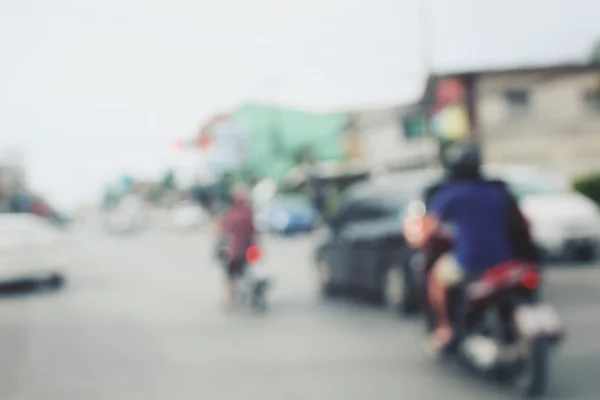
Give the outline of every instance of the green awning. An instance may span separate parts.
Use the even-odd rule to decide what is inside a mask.
[[[346,113],[336,113],[326,114],[312,113],[260,104],[247,104],[234,113],[234,118],[245,127],[249,135],[250,144],[248,161],[250,168],[261,175],[279,180],[295,165],[298,152],[304,148],[311,148],[318,160],[338,160],[343,158],[344,148],[342,135],[347,125],[348,118]]]

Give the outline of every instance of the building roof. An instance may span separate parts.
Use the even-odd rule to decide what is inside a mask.
[[[600,73],[600,64],[587,64],[567,62],[563,63],[539,65],[519,66],[473,70],[439,71],[429,75],[422,97],[418,103],[421,104],[426,99],[430,98],[436,84],[439,80],[452,77],[457,78],[470,79],[482,76],[505,76],[532,73],[537,73],[546,74],[552,76],[559,74],[565,74],[598,71]]]
[[[577,63],[559,63],[555,64],[551,64],[519,66],[480,69],[470,70],[461,70],[437,72],[433,74],[433,76],[440,77],[475,75],[506,75],[522,73],[554,72],[567,73],[595,71],[600,70],[600,66],[598,65]]]
[[[419,197],[425,188],[435,182],[442,178],[443,172],[440,168],[428,168],[416,170],[407,171],[386,176],[381,179],[377,179],[373,181],[361,182],[354,184],[348,191],[347,195],[351,198],[355,199],[376,197],[399,196],[407,198],[414,197]]]
[[[316,163],[312,168],[302,165],[294,167],[284,176],[284,181],[293,186],[299,186],[306,182],[306,181],[311,172],[320,179],[333,179],[345,176],[356,176],[369,175],[370,171],[368,167],[360,160],[356,160],[338,161],[334,160],[332,161],[324,161]]]

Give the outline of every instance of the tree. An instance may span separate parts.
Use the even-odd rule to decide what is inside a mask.
[[[134,187],[135,182],[134,178],[130,175],[127,174],[122,177],[122,189],[123,191],[128,193],[132,191]]]
[[[600,66],[600,40],[598,40],[593,46],[589,56],[589,63],[592,64],[599,64]]]
[[[316,161],[316,156],[313,150],[310,146],[303,146],[296,151],[295,156],[295,163],[298,165],[308,164],[313,165]]]
[[[114,190],[109,187],[105,189],[103,201],[103,206],[105,209],[109,209],[113,207],[117,202],[118,201],[118,197]]]
[[[177,188],[176,178],[175,173],[173,170],[168,170],[165,174],[162,180],[162,185],[164,189],[168,190],[172,190]]]
[[[163,191],[161,186],[159,185],[153,184],[150,188],[148,195],[148,199],[147,199],[150,203],[157,204],[159,203],[162,198],[163,194]]]

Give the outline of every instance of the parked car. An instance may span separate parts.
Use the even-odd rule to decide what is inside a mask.
[[[533,167],[504,165],[486,166],[486,173],[491,176],[499,177],[507,182],[511,191],[518,199],[521,210],[528,220],[531,226],[533,238],[546,257],[553,258],[590,259],[597,255],[600,244],[600,210],[596,204],[586,197],[569,189],[567,183],[560,178]]]
[[[43,283],[53,288],[59,288],[64,284],[66,270],[71,262],[65,235],[44,218],[28,213],[1,213],[0,218],[0,283],[4,284],[25,281]]]
[[[386,177],[382,180],[356,184],[347,191],[339,212],[327,222],[327,227],[322,230],[318,239],[314,256],[317,273],[319,290],[325,296],[331,296],[348,290],[361,292],[395,310],[404,313],[409,313],[418,310],[419,300],[411,264],[415,251],[407,246],[402,233],[403,220],[407,209],[414,201],[419,201],[425,188],[441,177],[441,172],[434,170],[422,170]]]
[[[299,195],[277,195],[257,211],[256,222],[259,230],[280,234],[290,234],[313,231],[318,222],[318,213],[306,197]]]
[[[172,214],[174,227],[178,230],[191,230],[200,227],[203,223],[207,221],[207,215],[203,208],[198,204],[192,202],[184,201],[174,208]]]

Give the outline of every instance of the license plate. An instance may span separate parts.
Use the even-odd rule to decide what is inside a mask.
[[[254,279],[259,280],[266,279],[267,275],[267,271],[263,264],[254,264],[250,266],[252,274],[253,275]]]
[[[520,306],[515,313],[515,318],[517,327],[521,334],[525,336],[554,335],[559,334],[562,330],[562,323],[555,308],[549,304],[545,303],[540,303],[540,304]]]

